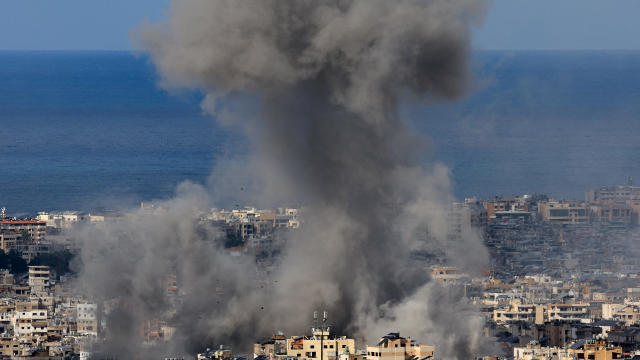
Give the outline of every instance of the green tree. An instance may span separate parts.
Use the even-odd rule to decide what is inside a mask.
[[[70,263],[75,255],[68,250],[61,250],[63,251],[58,251],[47,254],[43,254],[36,257],[28,264],[31,265],[45,265],[50,267],[58,276],[67,274],[71,272]]]
[[[16,274],[24,273],[28,271],[28,267],[26,261],[22,257],[20,253],[12,249],[8,254],[0,250],[0,268],[8,269],[11,273]]]

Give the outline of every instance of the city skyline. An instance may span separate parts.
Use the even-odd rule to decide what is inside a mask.
[[[640,177],[640,46],[637,1],[620,0],[615,7],[602,1],[446,0],[174,0],[101,3],[83,0],[0,2],[0,44],[0,67],[0,360],[97,360],[102,359],[175,360],[639,360],[640,354],[640,186],[633,180]]]

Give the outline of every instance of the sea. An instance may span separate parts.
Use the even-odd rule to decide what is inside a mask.
[[[20,216],[46,211],[76,210],[93,211],[134,206],[140,202],[172,197],[179,182],[188,181],[205,185],[216,163],[229,156],[241,156],[250,146],[241,132],[221,124],[201,109],[202,94],[196,91],[166,91],[147,55],[129,52],[20,52],[0,51],[0,207],[6,207],[7,213]],[[430,143],[430,152],[425,161],[443,163],[450,169],[453,192],[457,198],[507,196],[538,193],[557,197],[581,199],[588,188],[640,180],[640,51],[474,51],[471,62],[472,75],[467,95],[453,102],[407,100],[399,111],[413,132]]]

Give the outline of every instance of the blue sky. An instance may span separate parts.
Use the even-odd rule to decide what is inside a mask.
[[[474,47],[484,49],[640,49],[640,0],[494,0],[483,27],[474,33]],[[112,50],[131,49],[130,30],[145,19],[157,20],[161,18],[169,0],[0,0],[0,49],[19,50]]]

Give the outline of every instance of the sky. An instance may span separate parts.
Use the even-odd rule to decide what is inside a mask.
[[[588,49],[640,49],[640,0],[495,0],[491,4],[484,26],[474,32],[474,47],[481,49],[503,49],[510,50],[533,49],[558,49],[565,50]],[[131,30],[146,19],[157,20],[162,18],[170,0],[0,0],[0,50],[128,50],[133,48],[130,36]]]

